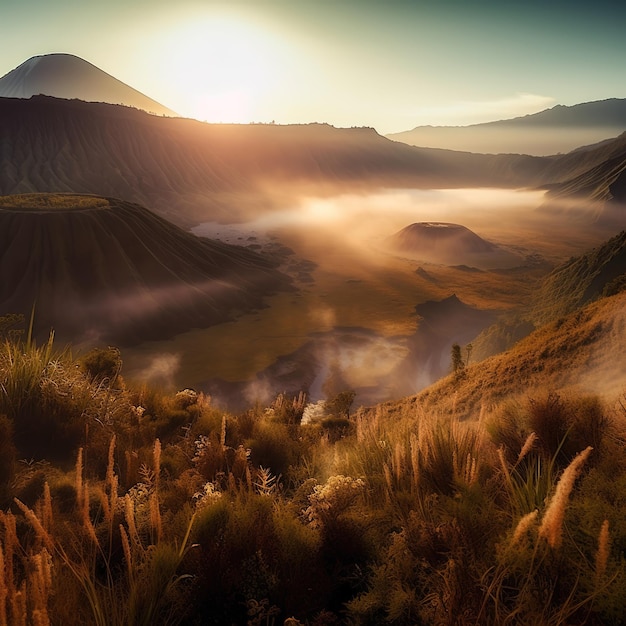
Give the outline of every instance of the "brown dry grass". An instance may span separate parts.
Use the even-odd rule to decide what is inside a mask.
[[[619,294],[592,304],[576,313],[546,325],[518,343],[509,351],[469,366],[463,377],[455,379],[451,376],[441,380],[419,394],[396,403],[388,403],[384,409],[392,413],[400,413],[412,405],[419,405],[423,410],[461,416],[468,419],[479,417],[481,411],[487,410],[504,400],[526,395],[530,392],[550,390],[557,391],[573,390],[596,393],[614,399],[623,391],[626,384],[626,294]]]

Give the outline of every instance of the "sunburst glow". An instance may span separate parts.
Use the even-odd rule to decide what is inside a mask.
[[[285,57],[280,40],[262,29],[235,16],[218,15],[199,18],[191,17],[169,28],[165,43],[168,54],[167,64],[177,68],[176,79],[181,87],[194,85],[193,89],[186,88],[185,92],[191,94],[183,105],[185,114],[212,122],[265,121],[267,101],[280,82]]]

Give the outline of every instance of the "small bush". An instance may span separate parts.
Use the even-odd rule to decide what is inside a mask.
[[[120,352],[117,348],[109,347],[105,349],[101,348],[94,348],[79,359],[79,363],[84,373],[93,381],[97,384],[103,383],[112,386],[116,386],[122,366],[122,361]]]
[[[255,428],[254,437],[246,442],[245,446],[251,450],[250,459],[254,465],[269,468],[274,475],[286,476],[291,465],[296,463],[299,455],[299,443],[293,439],[289,428],[286,424],[262,422]]]

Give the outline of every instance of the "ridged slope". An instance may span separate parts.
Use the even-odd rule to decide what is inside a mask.
[[[249,250],[197,237],[167,222],[140,206],[108,198],[69,195],[37,194],[0,198],[0,311],[29,315],[34,304],[38,331],[45,334],[52,327],[62,336],[76,341],[98,337],[124,344],[146,339],[164,338],[192,327],[206,326],[229,319],[235,314],[262,306],[264,295],[288,287],[289,279],[275,270],[271,262]]]
[[[615,281],[626,274],[626,230],[622,232],[602,245],[581,256],[573,258],[555,269],[544,279],[535,299],[533,317],[537,326],[571,313],[586,304],[598,298]]]
[[[338,129],[324,124],[290,125],[213,125],[190,120],[151,116],[142,112],[118,106],[68,101],[39,95],[28,100],[0,99],[0,193],[7,194],[53,191],[87,193],[116,197],[144,205],[177,223],[186,224],[245,215],[247,208],[256,212],[275,198],[287,197],[293,185],[301,192],[312,184],[316,193],[340,187],[342,191],[384,186],[393,187],[408,186],[430,188],[481,185],[519,186],[536,179],[544,163],[529,157],[496,158],[434,150],[421,150],[385,139],[369,128]]]

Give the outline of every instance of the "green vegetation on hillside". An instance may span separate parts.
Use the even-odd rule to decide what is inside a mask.
[[[580,256],[571,259],[551,272],[544,280],[535,298],[533,317],[537,326],[571,313],[585,304],[599,298],[605,293],[618,293],[619,280],[623,281],[626,265],[626,231],[623,231],[602,245]]]
[[[623,231],[603,244],[577,257],[572,257],[549,273],[540,283],[530,302],[525,303],[513,314],[508,312],[495,323],[480,334],[474,342],[476,349],[475,358],[481,360],[509,349],[535,329],[550,322],[560,320],[589,303],[604,297],[615,295],[626,289],[626,231]]]
[[[212,406],[210,398],[187,389],[172,395],[126,383],[120,375],[120,354],[114,349],[94,351],[78,359],[54,346],[52,339],[41,346],[12,335],[0,348],[0,624],[311,624],[623,624],[626,527],[621,511],[626,502],[626,454],[622,425],[626,411],[605,406],[595,397],[539,393],[529,401],[505,404],[478,422],[439,417],[407,403],[404,412],[349,412],[352,395],[348,391],[316,409],[317,419],[302,419],[307,399],[278,396],[273,405],[230,416]]]
[[[105,208],[110,206],[110,202],[107,198],[85,194],[55,193],[28,193],[6,196],[0,196],[0,209],[16,209],[34,211],[75,210],[81,210],[93,208]]]

